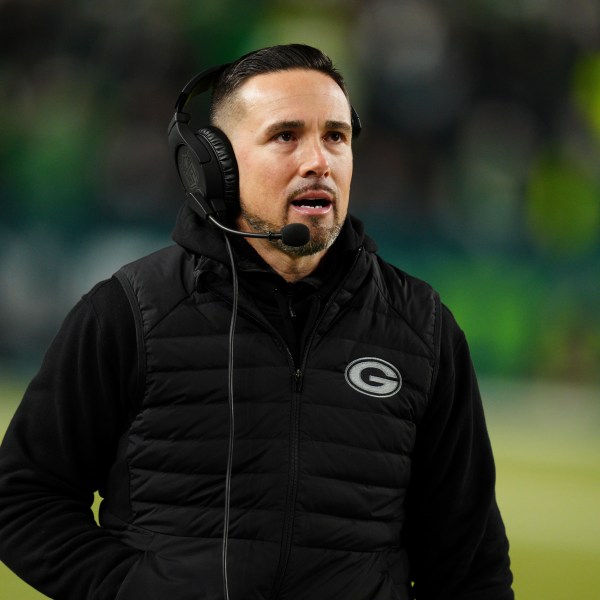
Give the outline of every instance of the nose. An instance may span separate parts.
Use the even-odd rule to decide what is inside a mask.
[[[307,143],[302,155],[300,170],[302,177],[328,177],[330,173],[330,167],[327,155],[320,142]]]

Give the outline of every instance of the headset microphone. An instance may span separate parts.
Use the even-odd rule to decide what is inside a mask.
[[[292,223],[283,227],[280,234],[271,234],[276,237],[280,235],[283,244],[288,246],[295,247],[303,246],[310,241],[310,233],[308,227],[300,223]]]
[[[306,225],[299,223],[292,223],[283,227],[280,232],[274,233],[275,232],[262,233],[248,232],[232,229],[225,226],[218,221],[211,215],[207,219],[219,228],[227,233],[239,236],[254,238],[259,238],[272,240],[280,238],[283,244],[292,247],[299,247],[305,245],[310,239],[310,232]]]

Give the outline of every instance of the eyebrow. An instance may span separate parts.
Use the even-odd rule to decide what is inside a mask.
[[[352,132],[352,126],[348,122],[342,121],[328,120],[330,121],[326,121],[325,128],[328,129],[340,130],[348,132]]]
[[[301,129],[305,127],[305,122],[301,120],[285,120],[276,122],[268,126],[265,132],[268,137],[284,131]],[[351,132],[352,128],[350,124],[344,121],[329,120],[325,122],[325,129],[330,129]]]
[[[265,134],[268,136],[274,135],[283,131],[289,130],[300,129],[305,126],[305,122],[300,120],[287,120],[285,121],[279,121],[269,125],[265,131]]]

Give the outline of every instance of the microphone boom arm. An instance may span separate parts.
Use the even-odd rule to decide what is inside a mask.
[[[305,246],[310,240],[310,231],[306,225],[299,223],[291,223],[283,227],[280,232],[270,232],[264,233],[248,232],[232,229],[223,225],[210,214],[205,217],[220,229],[228,233],[238,236],[272,240],[281,239],[283,244],[288,246],[295,247]]]
[[[254,238],[262,238],[271,240],[274,239],[282,239],[282,232],[275,233],[271,232],[263,233],[258,233],[248,232],[232,229],[224,225],[217,220],[211,215],[208,215],[208,219],[219,228],[225,231],[225,232],[240,236]]]

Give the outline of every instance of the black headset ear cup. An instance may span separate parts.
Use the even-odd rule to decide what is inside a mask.
[[[223,131],[215,127],[209,126],[197,130],[195,136],[206,142],[214,154],[220,172],[220,176],[223,186],[223,193],[222,197],[225,202],[226,207],[229,217],[236,216],[239,209],[239,182],[238,167],[233,148],[229,140]]]

